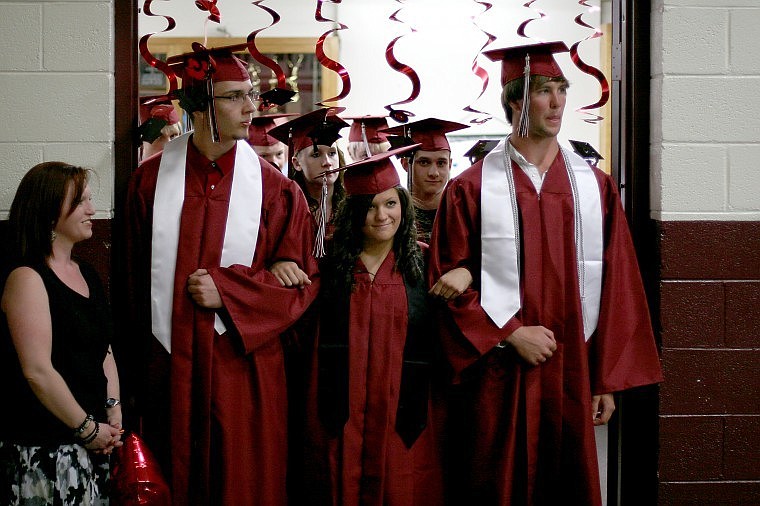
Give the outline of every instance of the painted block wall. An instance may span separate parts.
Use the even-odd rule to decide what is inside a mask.
[[[760,56],[757,51],[758,29],[760,25],[760,4],[755,0],[657,0],[652,4],[651,159],[652,196],[651,203],[652,217],[658,220],[760,220],[760,101],[757,96],[760,85]]]
[[[760,58],[756,49],[760,15],[760,4],[755,0],[666,0],[652,3],[651,160],[651,216],[658,222],[660,265],[659,319],[665,382],[661,388],[660,408],[659,505],[714,504],[727,505],[760,504],[760,410],[758,372],[760,368],[760,170]]]
[[[111,1],[6,1],[0,2],[0,47],[4,48],[0,56],[0,109],[3,119],[0,123],[0,219],[5,219],[18,183],[25,172],[34,165],[43,161],[59,160],[93,169],[96,175],[92,183],[98,218],[111,218],[113,206],[113,143],[114,139],[113,96],[113,18]]]

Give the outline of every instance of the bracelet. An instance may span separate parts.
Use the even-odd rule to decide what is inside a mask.
[[[87,425],[90,421],[94,421],[94,419],[93,415],[89,414],[87,414],[83,422],[75,429],[74,430],[74,435],[76,436],[80,436],[85,429]]]
[[[89,435],[82,439],[81,443],[84,447],[85,446],[89,444],[95,440],[99,432],[99,428],[100,424],[97,422],[95,422],[95,428]]]

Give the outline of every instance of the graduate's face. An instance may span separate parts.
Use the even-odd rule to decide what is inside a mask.
[[[415,197],[428,199],[433,196],[441,194],[450,176],[451,164],[450,151],[446,150],[430,151],[419,150],[415,153],[412,164],[413,176],[412,189],[412,193]]]
[[[318,176],[325,171],[337,168],[339,165],[338,149],[334,146],[318,145],[315,153],[313,146],[309,146],[299,151],[293,160],[293,166],[295,170],[302,171],[307,184],[322,184],[322,178]],[[332,186],[339,177],[339,172],[326,175],[328,186]]]
[[[221,141],[248,139],[248,128],[251,122],[252,115],[256,108],[252,100],[245,95],[253,89],[250,81],[221,81],[214,83],[214,96],[219,97],[238,97],[237,100],[214,98],[214,104],[216,112],[217,126]]]
[[[364,245],[379,245],[386,244],[393,241],[394,237],[400,226],[402,217],[402,207],[398,192],[395,188],[391,188],[375,196],[367,213],[364,226],[361,228],[364,236]]]
[[[537,138],[555,137],[559,134],[561,127],[563,114],[566,102],[568,83],[559,81],[547,81],[531,91],[530,95],[529,118],[529,136]],[[519,111],[518,115],[513,117],[519,118]]]
[[[255,152],[276,168],[280,170],[284,167],[287,157],[287,147],[283,142],[279,142],[269,146],[252,146]]]
[[[74,244],[83,240],[88,239],[92,236],[92,222],[91,220],[95,213],[95,209],[92,202],[92,195],[89,185],[85,186],[80,201],[77,202],[70,214],[67,214],[72,207],[72,200],[74,196],[74,186],[72,182],[69,186],[62,206],[62,210],[54,229],[56,236],[56,241],[61,240]]]

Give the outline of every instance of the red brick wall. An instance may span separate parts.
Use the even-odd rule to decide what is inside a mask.
[[[659,313],[665,381],[661,388],[660,410],[659,505],[760,505],[760,222],[662,222],[660,226],[659,242],[661,263]]]

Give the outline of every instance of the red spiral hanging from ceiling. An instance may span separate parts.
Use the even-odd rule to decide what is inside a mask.
[[[474,0],[476,4],[484,6],[484,10],[471,18],[472,23],[482,31],[487,37],[486,42],[482,45],[472,63],[472,72],[482,80],[482,87],[480,92],[473,103],[477,101],[485,92],[488,86],[489,78],[487,71],[478,64],[478,55],[490,44],[497,38],[494,35],[480,28],[477,23],[477,18],[492,8],[492,4],[482,1]],[[471,104],[462,109],[480,116],[470,121],[470,123],[477,124],[482,124],[491,119],[491,115],[485,112],[473,108]]]
[[[415,70],[410,66],[401,62],[395,57],[394,50],[396,44],[398,40],[406,35],[402,35],[393,39],[386,48],[386,61],[392,69],[405,75],[410,81],[412,85],[412,90],[410,96],[403,100],[386,105],[385,109],[389,111],[389,116],[394,120],[400,123],[406,123],[414,114],[409,111],[396,109],[392,106],[405,104],[413,102],[419,96],[421,85],[419,77]],[[397,16],[402,9],[401,7],[389,16],[389,20],[405,24]],[[415,28],[409,25],[410,33],[416,33]],[[395,0],[403,5],[403,0]]]
[[[328,57],[323,48],[325,40],[332,33],[348,28],[347,26],[334,20],[326,18],[322,15],[322,6],[325,0],[317,0],[315,15],[316,22],[328,22],[337,24],[338,27],[329,30],[320,36],[316,43],[315,52],[317,58],[321,65],[337,73],[342,83],[342,90],[337,96],[325,99],[315,105],[326,106],[325,102],[335,102],[345,97],[349,94],[351,87],[350,77],[346,69],[338,62]],[[342,0],[327,0],[338,5]]]
[[[601,96],[597,102],[578,108],[577,111],[589,116],[583,120],[589,123],[596,123],[605,118],[587,111],[597,109],[603,106],[608,102],[610,94],[610,88],[607,78],[601,70],[585,63],[580,57],[578,53],[578,48],[581,43],[603,36],[603,32],[582,20],[583,13],[575,17],[575,23],[585,28],[593,30],[593,33],[587,37],[574,43],[570,49],[570,55],[575,66],[585,73],[593,77],[599,82],[601,89]],[[587,0],[580,0],[579,4],[590,9],[596,9],[587,3]]]
[[[170,94],[177,89],[177,77],[175,73],[166,62],[155,57],[148,48],[148,42],[149,38],[157,33],[163,33],[168,32],[174,29],[176,25],[175,20],[171,17],[153,13],[151,9],[152,0],[145,0],[142,9],[146,16],[164,17],[167,21],[167,27],[163,30],[159,32],[148,33],[141,37],[138,46],[142,58],[147,64],[159,70],[166,75],[169,82],[169,92]]]

